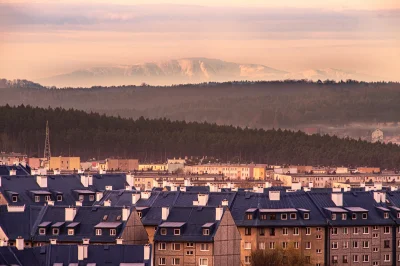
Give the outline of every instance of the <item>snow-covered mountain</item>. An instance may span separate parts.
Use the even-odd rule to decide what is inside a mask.
[[[123,85],[147,83],[153,85],[163,85],[206,82],[211,81],[252,80],[272,80],[295,79],[325,80],[327,79],[342,80],[353,79],[369,81],[374,79],[368,76],[336,69],[308,70],[303,72],[291,73],[266,66],[257,64],[243,64],[228,62],[216,59],[200,58],[183,58],[185,59],[171,60],[158,62],[119,66],[105,67],[96,67],[74,71],[70,73],[63,74],[44,79],[37,81],[45,85],[68,86],[87,86],[100,85],[104,86],[115,85]]]

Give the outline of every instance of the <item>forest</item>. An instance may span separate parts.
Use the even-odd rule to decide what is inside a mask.
[[[266,129],[281,128],[296,130],[315,125],[341,126],[351,123],[399,123],[400,104],[400,84],[381,82],[375,83],[359,82],[350,80],[337,82],[329,81],[312,82],[307,80],[265,81],[254,82],[244,81],[217,83],[211,82],[207,83],[170,86],[149,86],[145,84],[141,86],[96,87],[86,88],[46,88],[38,84],[26,81],[8,82],[0,80],[0,105],[8,104],[12,106],[21,104],[42,107],[53,107],[72,108],[84,111],[136,119],[142,116],[146,118],[167,118],[173,120],[179,120],[216,123],[220,125],[230,125],[253,128],[262,128]]]
[[[84,160],[95,158],[103,159],[108,157],[137,158],[142,162],[160,162],[172,157],[194,156],[218,158],[220,162],[284,164],[292,164],[330,166],[374,166],[389,169],[394,169],[400,165],[400,147],[392,144],[369,143],[365,141],[350,139],[342,139],[325,135],[308,135],[299,131],[251,129],[232,126],[222,126],[214,123],[198,122],[172,121],[168,119],[146,119],[142,117],[135,120],[108,116],[95,113],[86,113],[80,110],[56,108],[41,108],[21,105],[16,107],[6,105],[0,107],[0,150],[5,151],[24,152],[31,156],[43,156],[43,149],[45,137],[45,125],[48,120],[50,128],[50,139],[52,156],[80,156]]]

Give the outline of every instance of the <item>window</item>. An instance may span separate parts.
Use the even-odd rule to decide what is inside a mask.
[[[110,229],[110,234],[111,236],[115,236],[116,234],[116,229]]]
[[[295,227],[294,229],[293,227],[293,234],[295,235],[299,235],[299,228]]]
[[[386,262],[390,262],[390,254],[385,254],[384,257],[384,261]]]
[[[84,199],[84,195],[79,195],[79,201],[83,201]]]
[[[108,219],[108,215],[104,215],[103,217],[103,221],[106,221]]]
[[[118,215],[116,219],[118,221],[120,221],[122,217],[120,216],[122,215]],[[155,228],[155,232],[157,229],[157,225]]]
[[[270,236],[275,236],[275,228],[270,228]]]
[[[186,242],[186,247],[189,248],[193,248],[194,247],[194,243],[192,242],[188,242],[187,244]]]
[[[74,236],[74,229],[68,229],[68,235],[72,236],[73,234]]]
[[[138,217],[141,218],[142,218],[142,212],[141,211],[137,211]]]
[[[362,219],[367,219],[368,218],[368,214],[367,213],[363,213],[362,215]]]
[[[17,202],[18,200],[18,196],[14,195],[12,197],[12,202]]]
[[[369,262],[369,255],[363,255],[363,262]]]
[[[57,201],[62,201],[63,200],[63,196],[61,195],[57,195]]]
[[[348,234],[348,229],[349,228],[345,227],[343,229],[343,234]]]
[[[317,249],[316,252],[317,254],[321,254],[322,253],[321,249]]]
[[[317,227],[316,230],[318,232],[322,231],[321,227]]]
[[[355,213],[352,214],[352,218],[353,220],[357,219],[357,214]]]
[[[378,226],[373,226],[373,230],[378,230]]]
[[[389,214],[390,213],[386,212],[384,214],[384,219],[388,219],[389,218]]]
[[[349,242],[348,241],[344,241],[343,244],[343,249],[348,249],[349,245]]]
[[[39,235],[45,235],[46,233],[46,229],[44,228],[40,228],[39,231]]]
[[[281,220],[287,220],[287,214],[285,213],[283,214],[281,214]]]
[[[159,258],[159,265],[166,265],[166,258]]]
[[[307,249],[311,249],[311,242],[306,242],[306,244],[305,248]]]
[[[270,214],[270,220],[276,220],[276,214]]]
[[[333,220],[336,220],[336,214],[334,212],[331,216],[332,221]]]
[[[307,227],[306,230],[306,235],[311,235],[311,228]]]
[[[96,235],[99,235],[97,236],[102,235],[102,229],[96,229]]]
[[[208,259],[206,258],[200,258],[199,261],[199,265],[202,266],[207,266],[208,264]]]
[[[264,236],[265,234],[265,228],[262,227],[257,230],[259,230],[259,234],[260,236]]]
[[[369,227],[363,227],[363,234],[369,234]]]
[[[400,247],[400,240],[398,240],[398,247]]]
[[[244,245],[244,249],[250,250],[251,248],[251,243],[249,242],[245,242]]]
[[[385,226],[384,229],[384,234],[390,234],[390,227],[389,226]]]
[[[342,220],[347,220],[347,215],[348,214],[344,213],[342,215]]]
[[[365,248],[369,248],[369,241],[362,241],[362,247]]]
[[[209,249],[208,244],[203,244],[205,243],[201,244],[200,249],[202,251],[208,251]]]
[[[337,264],[338,262],[338,256],[334,255],[336,256],[332,256],[332,262],[333,264]]]
[[[261,214],[260,217],[261,220],[267,220],[267,215],[265,214]]]
[[[186,250],[186,255],[193,255],[194,253],[194,251],[192,250],[188,250],[187,252]]]
[[[321,235],[316,235],[316,239],[321,239],[322,238]]]
[[[373,248],[373,252],[378,252],[379,250],[379,248],[375,247]]]
[[[162,228],[160,231],[161,235],[166,235],[167,233],[167,229],[166,228]]]
[[[181,244],[179,243],[173,243],[172,246],[172,250],[176,251],[180,251],[181,249]]]
[[[309,218],[309,213],[304,213],[304,219],[308,220]]]
[[[373,233],[373,238],[378,238],[378,233]]]
[[[332,249],[338,249],[338,242],[332,242]]]
[[[251,228],[250,227],[246,227],[245,230],[245,235],[251,235]],[[204,236],[204,233],[203,234]]]
[[[172,265],[180,265],[180,258],[172,258]]]
[[[180,229],[174,229],[174,235],[180,235]]]
[[[51,200],[50,196],[46,195],[45,198],[45,200],[46,202]]]
[[[40,196],[35,196],[35,202],[40,202]]]
[[[358,248],[359,246],[358,247],[358,242],[357,241],[353,241],[352,244],[353,249],[354,248]]]
[[[299,249],[299,242],[294,242],[293,245],[294,245],[294,249]]]
[[[397,212],[397,217],[399,220],[400,216],[400,212]]]
[[[55,235],[59,235],[59,228],[53,228],[52,230],[52,234]]]
[[[282,231],[283,236],[284,235],[288,235],[288,228],[283,228]]]
[[[290,215],[290,219],[297,219],[297,217],[296,213],[291,213]]]
[[[248,220],[252,220],[253,218],[253,214],[251,213],[249,213],[246,215],[247,219]]]
[[[275,242],[270,242],[269,245],[270,250],[271,249],[275,249]]]
[[[265,243],[264,242],[260,242],[259,245],[259,249],[261,250],[265,250]]]
[[[95,198],[94,195],[89,195],[89,201],[94,201]]]
[[[335,227],[331,229],[331,234],[333,235],[337,235],[338,233],[338,228]]]
[[[208,229],[203,229],[203,235],[209,235],[210,234],[210,230]],[[247,228],[246,227],[246,229],[247,229]],[[251,232],[250,233],[251,235]],[[247,234],[246,233],[246,235],[247,235]]]
[[[359,232],[359,228],[357,227],[353,227],[353,234],[358,234]]]
[[[390,248],[390,240],[384,240],[384,248]]]
[[[343,255],[342,259],[343,261],[343,263],[348,263],[348,256],[347,255]]]
[[[283,249],[287,249],[288,245],[288,243],[286,242],[282,242],[282,247]]]
[[[167,243],[162,242],[158,243],[158,250],[166,250],[166,244]]]
[[[359,262],[359,256],[357,255],[353,255],[353,262]]]

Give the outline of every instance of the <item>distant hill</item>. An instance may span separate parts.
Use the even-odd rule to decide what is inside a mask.
[[[231,126],[220,126],[208,123],[189,123],[182,121],[172,121],[165,119],[159,119],[151,120],[142,118],[132,120],[103,116],[93,113],[89,114],[81,111],[60,109],[44,109],[21,106],[13,108],[8,106],[0,107],[0,146],[2,150],[7,151],[23,152],[30,155],[43,153],[43,148],[46,121],[49,121],[51,149],[54,156],[64,155],[81,156],[83,160],[94,157],[99,158],[113,157],[138,158],[143,162],[148,161],[166,161],[167,158],[189,156],[209,156],[222,162],[241,163],[296,164],[308,165],[357,166],[366,165],[393,169],[400,166],[400,147],[396,145],[390,145],[345,139],[335,137],[315,135],[309,136],[300,132],[273,130],[244,129]]]
[[[46,85],[67,86],[91,86],[98,85],[105,86],[134,84],[138,85],[144,82],[153,85],[165,85],[189,83],[214,82],[220,82],[238,80],[274,80],[293,79],[326,80],[328,79],[337,81],[350,79],[368,81],[384,79],[362,74],[336,69],[309,70],[296,73],[290,73],[286,71],[278,70],[264,65],[254,64],[244,64],[228,62],[216,59],[200,58],[185,58],[183,59],[119,66],[96,67],[78,70],[40,80],[38,81]]]

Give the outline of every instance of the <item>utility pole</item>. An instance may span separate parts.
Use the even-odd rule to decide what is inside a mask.
[[[49,162],[50,160],[51,155],[50,146],[49,129],[49,125],[47,120],[46,123],[46,136],[45,141],[44,154],[44,158],[46,158]]]

